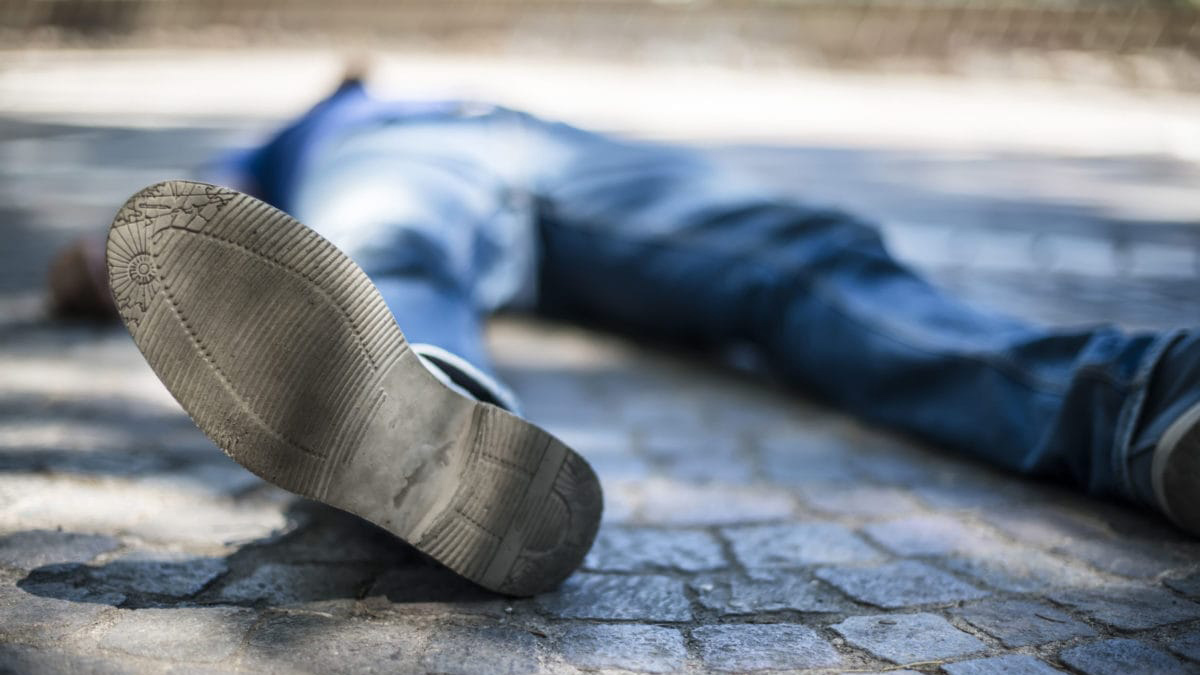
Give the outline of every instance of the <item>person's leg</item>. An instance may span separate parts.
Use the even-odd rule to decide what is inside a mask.
[[[1112,327],[1054,330],[967,306],[942,292],[890,257],[874,227],[844,212],[814,208],[760,191],[686,150],[592,139],[576,164],[546,185],[541,229],[543,253],[539,291],[543,311],[605,323],[634,332],[713,346],[748,342],[760,349],[770,368],[811,392],[865,418],[1022,473],[1068,478],[1095,494],[1116,495],[1151,503],[1146,468],[1131,468],[1131,454],[1144,455],[1171,416],[1166,407],[1200,399],[1194,376],[1200,369],[1200,348],[1176,334],[1128,334]],[[1175,364],[1170,374],[1151,381],[1169,348]],[[1173,387],[1186,389],[1162,396],[1176,402],[1142,403]]]
[[[261,195],[309,226],[346,253],[367,272],[416,350],[441,373],[473,395],[514,410],[517,401],[495,378],[482,339],[484,315],[532,284],[532,213],[512,197],[515,178],[489,166],[492,155],[507,155],[523,136],[519,117],[504,110],[457,103],[406,103],[373,99],[355,82],[343,86],[240,163]]]

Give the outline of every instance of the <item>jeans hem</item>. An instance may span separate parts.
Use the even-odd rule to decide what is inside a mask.
[[[1138,423],[1141,419],[1149,382],[1163,355],[1170,346],[1186,333],[1182,328],[1165,332],[1156,337],[1143,356],[1143,361],[1130,384],[1130,392],[1122,407],[1117,419],[1114,437],[1113,458],[1113,473],[1117,489],[1123,497],[1134,502],[1144,502],[1138,495],[1130,471],[1134,438]]]

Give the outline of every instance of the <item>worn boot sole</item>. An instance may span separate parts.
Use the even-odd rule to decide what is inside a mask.
[[[146,360],[199,427],[229,456],[270,483],[368,519],[489,590],[525,596],[555,587],[579,565],[595,537],[603,503],[599,483],[586,462],[552,435],[498,407],[470,400],[450,390],[428,372],[410,348],[377,290],[358,266],[322,237],[277,209],[241,193],[203,183],[172,181],[153,185],[132,196],[118,212],[107,239],[109,281],[118,310]]]

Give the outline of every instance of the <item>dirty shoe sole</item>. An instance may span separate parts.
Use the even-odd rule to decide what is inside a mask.
[[[595,538],[602,506],[601,490],[593,471],[581,457],[545,431],[497,407],[473,401],[448,389],[427,371],[410,348],[377,290],[358,266],[319,235],[277,209],[241,193],[203,183],[172,181],[151,186],[132,196],[118,212],[107,239],[109,281],[119,312],[149,364],[200,428],[233,459],[274,485],[361,516],[402,538],[456,572],[491,590],[525,596],[556,586],[578,566]]]

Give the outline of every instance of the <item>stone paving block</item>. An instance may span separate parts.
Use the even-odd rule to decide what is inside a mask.
[[[618,418],[622,424],[639,430],[664,427],[693,428],[702,428],[704,424],[703,412],[697,401],[691,400],[679,391],[670,396],[655,392],[640,390],[631,385],[616,402]]]
[[[947,555],[959,552],[980,551],[998,546],[1001,542],[956,518],[944,515],[924,515],[863,526],[861,531],[886,549],[899,556],[930,556]]]
[[[190,607],[185,608],[120,610],[114,622],[99,632],[97,644],[102,648],[142,657],[172,661],[195,662],[218,662],[227,659],[239,648],[245,635],[256,619],[256,614],[249,610],[226,607]]]
[[[355,563],[396,565],[419,559],[420,555],[412,546],[388,532],[360,518],[316,502],[299,501],[289,509],[289,515],[303,524],[279,540],[268,543],[266,555],[274,559],[294,564],[305,563]]]
[[[1048,597],[1056,603],[1075,609],[1104,624],[1122,630],[1142,630],[1193,619],[1200,618],[1200,604],[1181,599],[1164,589],[1149,587],[1109,587],[1091,590],[1074,590],[1050,593]]]
[[[749,455],[743,449],[743,440],[735,435],[709,432],[649,429],[639,438],[642,451],[656,464],[656,470],[674,479],[705,482],[710,481],[741,484],[751,481],[753,470]]]
[[[250,472],[222,453],[215,446],[210,449],[211,455],[200,462],[196,462],[172,471],[161,472],[144,477],[140,483],[154,488],[183,490],[196,494],[217,497],[235,497],[267,484],[264,480]]]
[[[851,644],[877,657],[899,664],[920,663],[968,655],[984,650],[986,646],[975,637],[956,628],[942,617],[927,613],[886,615],[853,616],[831,627]]]
[[[807,626],[783,624],[721,624],[694,628],[691,636],[699,645],[701,658],[706,668],[726,672],[750,672],[762,670],[792,670],[830,668],[840,665],[843,659],[832,646]]]
[[[643,499],[643,483],[636,481],[619,481],[602,484],[604,504],[601,519],[602,524],[613,525],[628,524],[634,522],[639,506]]]
[[[650,465],[643,458],[630,454],[603,454],[585,457],[587,461],[596,474],[607,494],[609,489],[612,484],[624,481],[638,481],[648,479],[652,472]]]
[[[267,672],[344,673],[352,675],[385,670],[389,672],[422,672],[421,655],[433,627],[424,622],[404,623],[371,622],[305,613],[270,616],[253,629],[238,664],[248,672]]]
[[[939,511],[960,511],[983,512],[1006,509],[1012,504],[1021,501],[1022,496],[1015,478],[1005,481],[974,478],[974,473],[967,476],[956,476],[919,482],[912,485],[910,489],[920,500]]]
[[[1065,664],[1087,675],[1188,675],[1196,671],[1169,654],[1145,642],[1132,639],[1117,638],[1073,647],[1062,652],[1059,657]]]
[[[942,571],[917,561],[901,561],[870,567],[843,567],[821,568],[816,571],[815,575],[858,601],[888,609],[930,604],[941,604],[987,597],[987,592],[969,585]]]
[[[263,538],[284,527],[286,522],[280,509],[274,506],[210,497],[174,489],[152,487],[136,480],[105,478],[84,482],[61,477],[23,476],[19,478],[6,476],[5,483],[19,485],[23,494],[0,513],[0,528],[15,529],[45,528],[79,532],[121,532],[140,537],[148,541],[174,544],[222,546],[230,542]]]
[[[350,564],[290,564],[269,562],[259,565],[250,575],[231,581],[218,592],[217,597],[224,602],[240,604],[252,604],[265,603],[275,606],[327,601],[354,601],[371,581],[376,570],[369,566]]]
[[[102,584],[127,593],[139,593],[180,598],[191,596],[199,592],[227,571],[226,559],[156,551],[132,551],[103,565],[91,567],[91,578]]]
[[[634,455],[633,438],[629,431],[611,425],[590,427],[586,426],[573,425],[561,427],[553,426],[547,429],[570,447],[583,456],[590,462],[601,457],[611,456],[625,457]],[[538,340],[536,336],[530,339]]]
[[[556,642],[558,651],[567,663],[585,670],[616,669],[650,673],[675,672],[683,669],[688,655],[683,636],[678,629],[650,625],[630,624],[582,624],[568,627]]]
[[[825,514],[846,517],[893,517],[910,513],[920,509],[916,502],[903,491],[893,487],[883,487],[867,484],[846,483],[836,484],[802,485],[797,490],[800,500],[810,508]]]
[[[442,626],[433,632],[420,662],[427,672],[445,675],[520,675],[539,672],[538,650],[540,641],[547,640],[541,632],[535,633],[515,626],[485,624],[464,626]]]
[[[1165,579],[1164,583],[1175,591],[1194,599],[1200,598],[1200,574],[1193,574],[1186,577]]]
[[[635,518],[643,524],[682,526],[730,525],[760,521],[779,520],[792,517],[795,510],[794,500],[786,491],[762,487],[730,486],[716,484],[694,485],[662,480],[649,480],[641,486],[642,499]]]
[[[721,546],[714,536],[704,531],[670,529],[636,528],[603,526],[584,562],[584,568],[602,571],[641,572],[657,569],[671,569],[686,572],[695,572],[718,569],[726,565]]]
[[[1003,600],[982,603],[959,609],[955,613],[973,625],[999,640],[1007,647],[1034,646],[1079,637],[1091,637],[1097,635],[1091,627],[1048,605],[1021,600]]]
[[[438,565],[416,563],[387,570],[373,582],[363,601],[364,605],[372,610],[383,610],[407,614],[440,615],[449,612],[500,616],[511,600],[491,592]]]
[[[782,611],[811,612],[816,613],[845,611],[849,604],[825,585],[805,575],[787,572],[767,571],[755,574],[748,578],[731,574],[701,576],[691,581],[690,585],[696,593],[701,604],[726,616]]]
[[[816,483],[837,483],[860,482],[863,477],[862,464],[855,458],[858,453],[847,434],[836,431],[807,430],[801,433],[766,437],[760,441],[761,464],[764,475],[772,482],[790,485],[800,485]]]
[[[917,446],[895,439],[889,439],[889,443],[881,452],[873,453],[866,461],[856,462],[864,479],[896,488],[903,488],[906,495],[913,497],[911,490],[913,486],[925,485],[935,478],[945,458],[926,448]]]
[[[798,523],[793,524],[750,526],[723,529],[722,534],[730,544],[737,559],[744,566],[751,569],[796,567],[819,564],[874,561],[882,558],[881,554],[844,526],[828,523]]]
[[[1168,648],[1176,654],[1192,661],[1200,662],[1200,630],[1191,630],[1176,637],[1169,642]]]
[[[226,561],[220,558],[194,557],[176,553],[136,551],[101,565],[60,564],[43,566],[30,572],[25,583],[27,588],[49,595],[117,605],[127,600],[154,601],[165,599],[179,599],[194,596],[227,570]]]
[[[1087,525],[1053,509],[1013,508],[980,512],[979,516],[995,527],[1022,541],[1043,547],[1052,552],[1083,561],[1105,572],[1135,578],[1152,578],[1169,571],[1190,565],[1191,561],[1174,552],[1151,543],[1132,544],[1127,537],[1116,537],[1100,528]]]
[[[114,538],[106,535],[73,533],[55,530],[25,530],[0,537],[0,565],[26,570],[52,563],[86,563],[100,554],[114,550],[120,546],[120,542]]]
[[[1028,654],[1011,654],[1002,656],[972,660],[943,665],[942,670],[949,675],[1057,675],[1063,672]]]
[[[56,595],[45,595],[40,588],[28,590],[19,586],[15,579],[0,577],[0,642],[17,641],[38,644],[53,643],[97,621],[104,613],[112,611],[111,603],[80,601],[70,595],[71,589],[53,589]],[[108,600],[123,601],[123,595]]]
[[[1054,588],[1084,587],[1102,585],[1106,580],[1089,568],[1068,562],[1039,550],[1027,547],[1003,545],[956,555],[938,560],[940,566],[976,579],[986,585],[1004,591],[1020,593],[1042,591]]]
[[[1052,550],[1083,561],[1103,571],[1127,577],[1151,579],[1169,571],[1190,567],[1195,561],[1172,551],[1149,544],[1137,543],[1095,535],[1084,535],[1079,538],[1066,540]]]
[[[669,577],[657,575],[614,575],[578,573],[568,579],[555,591],[536,596],[535,601],[543,610],[559,618],[604,619],[629,619],[647,621],[688,621],[693,617],[690,604],[686,596],[684,582]]]
[[[131,665],[125,657],[111,658],[88,651],[50,647],[38,647],[20,644],[8,644],[0,643],[0,672],[16,675],[59,675],[64,673],[94,675],[128,675],[132,672]]]

